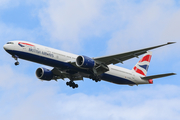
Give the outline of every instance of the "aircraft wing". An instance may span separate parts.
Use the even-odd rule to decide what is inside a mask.
[[[58,80],[56,79],[61,79],[65,80],[63,79],[68,78],[74,81],[77,80],[83,80],[83,76],[80,74],[79,73],[75,74],[72,75],[67,73],[63,72],[57,68],[55,67],[52,71],[55,76],[53,79]]]
[[[118,54],[107,56],[94,58],[94,60],[105,64],[107,65],[111,64],[124,63],[122,62],[132,58],[137,57],[143,54],[144,54],[149,50],[150,50],[160,47],[171,44],[176,43],[174,42],[168,42],[168,43],[152,47],[142,49],[128,52],[124,53]]]
[[[52,71],[55,76],[56,74],[56,78],[53,78],[57,80],[57,79],[61,79],[65,80],[63,79],[68,78],[68,75],[64,73],[61,72],[58,68],[54,68]]]

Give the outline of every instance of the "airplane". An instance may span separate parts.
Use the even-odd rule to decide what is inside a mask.
[[[48,81],[61,79],[63,80],[67,78],[71,81],[67,82],[66,81],[66,85],[73,88],[78,88],[78,84],[75,83],[75,81],[82,80],[85,78],[89,78],[97,82],[102,80],[113,83],[123,85],[131,85],[129,86],[144,84],[153,84],[153,79],[175,75],[175,73],[171,73],[163,74],[156,75],[146,76],[151,58],[152,54],[151,50],[157,48],[175,43],[176,42],[169,42],[165,44],[160,45],[132,51],[118,54],[100,57],[91,58],[84,55],[77,55],[59,50],[44,46],[29,42],[23,41],[11,41],[6,43],[3,47],[8,53],[16,60],[15,65],[19,65],[18,58],[22,59],[52,67],[53,67],[52,71],[46,68],[38,68],[35,73],[37,78],[41,80]],[[135,57],[139,58],[143,53],[144,55],[136,65],[130,70],[114,65],[118,63],[122,63],[125,61]]]

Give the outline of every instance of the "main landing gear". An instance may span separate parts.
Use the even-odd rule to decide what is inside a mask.
[[[19,65],[18,58],[18,56],[16,55],[11,56],[16,60],[15,64],[16,66]]]
[[[100,82],[102,80],[97,76],[90,76],[89,78],[96,82]]]
[[[66,82],[66,85],[72,87],[73,89],[78,88],[78,84],[76,84],[72,81],[68,81],[70,82]]]

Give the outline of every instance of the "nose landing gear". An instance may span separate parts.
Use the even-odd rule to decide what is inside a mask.
[[[15,62],[16,67],[18,64],[19,66],[19,62]]]
[[[18,58],[18,56],[16,55],[11,56],[16,60],[15,64],[16,66],[19,65]]]

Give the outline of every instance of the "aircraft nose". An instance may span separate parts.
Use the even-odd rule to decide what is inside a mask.
[[[7,45],[6,44],[3,46],[4,50],[7,50]]]
[[[4,50],[8,51],[6,50],[11,50],[12,46],[11,46],[7,44],[6,44],[3,46]]]

